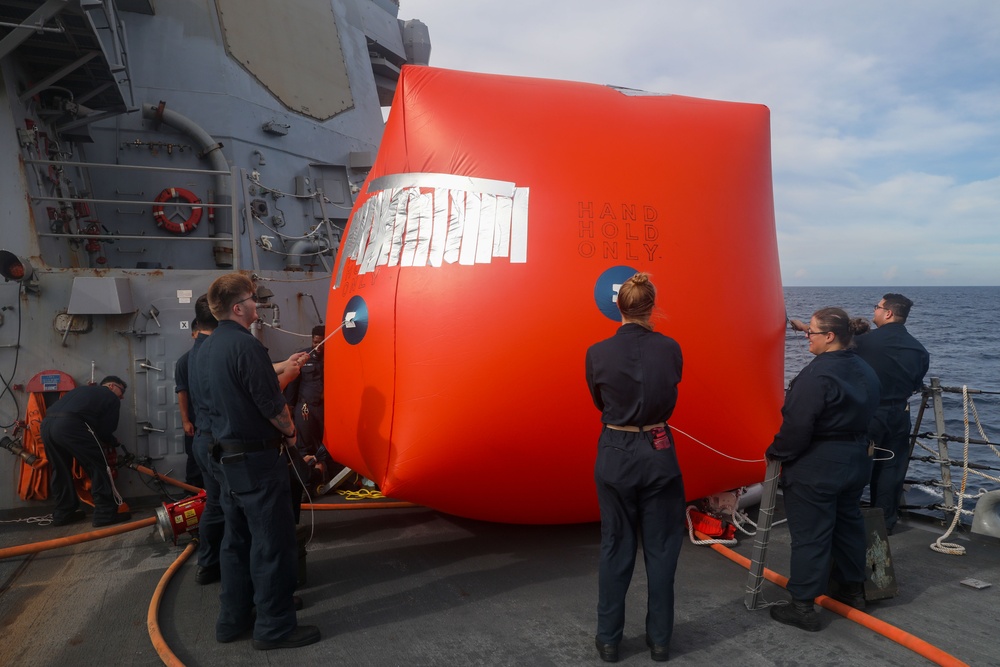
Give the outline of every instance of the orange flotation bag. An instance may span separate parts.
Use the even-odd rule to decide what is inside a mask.
[[[25,451],[37,457],[36,463],[30,465],[22,458],[18,488],[19,497],[24,500],[46,500],[48,496],[51,466],[46,456],[44,445],[40,435],[40,426],[45,413],[45,404],[40,394],[29,393],[25,417],[26,424],[22,441],[22,445]]]
[[[72,377],[60,370],[48,369],[35,374],[28,382],[25,388],[28,393],[28,401],[25,413],[25,424],[22,445],[25,451],[37,457],[37,461],[30,465],[22,459],[18,488],[18,495],[25,500],[44,500],[48,498],[51,473],[51,465],[46,455],[44,444],[40,433],[41,423],[45,416],[47,407],[76,386]]]
[[[617,286],[636,271],[649,271],[658,289],[659,329],[681,343],[685,364],[678,405],[671,422],[689,500],[760,481],[764,473],[763,453],[778,427],[783,394],[784,312],[773,212],[768,108],[760,105],[645,94],[598,85],[482,74],[404,66],[378,155],[358,198],[337,259],[328,302],[328,323],[344,327],[327,341],[325,433],[332,457],[375,481],[384,494],[466,517],[514,523],[590,522],[599,516],[592,474],[601,422],[584,380],[584,354],[589,345],[613,335],[621,322],[614,302]]]

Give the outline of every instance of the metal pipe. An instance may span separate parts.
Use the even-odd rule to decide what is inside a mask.
[[[937,433],[939,457],[944,461],[948,461],[950,457],[947,445],[947,436],[945,432],[945,423],[941,393],[940,379],[936,377],[931,377],[931,390],[933,401],[933,408]],[[943,462],[941,466],[943,496],[944,504],[951,511],[955,511],[955,504],[952,486],[950,466]]]
[[[229,166],[221,150],[222,144],[216,141],[204,130],[192,120],[176,112],[165,108],[162,102],[158,105],[142,104],[142,118],[160,122],[185,134],[198,144],[201,150],[200,156],[206,158],[214,172],[223,172],[227,175],[215,175],[215,201],[209,202],[208,207],[232,205],[232,188],[230,183]],[[232,268],[234,263],[234,245],[232,217],[218,216],[215,221],[215,228],[212,232],[212,236],[217,241],[214,247],[216,265],[221,268]]]
[[[24,163],[50,166],[63,167],[103,168],[124,169],[131,171],[144,171],[201,174],[217,175],[229,175],[228,166],[225,170],[219,171],[191,168],[161,167],[137,165],[127,165],[108,163],[94,163],[63,161],[58,161],[38,159],[23,159]]]
[[[215,239],[208,237],[184,236],[175,236],[127,235],[112,234],[108,235],[80,234],[44,233],[36,234],[41,237],[66,238],[76,238],[103,241],[126,240],[143,240],[147,241],[151,240],[160,241],[215,241]]]
[[[309,294],[302,292],[300,292],[296,295],[300,298],[307,297],[311,301],[320,323],[323,323],[323,317],[319,311],[314,298],[311,294]]]
[[[286,257],[286,270],[295,271],[299,271],[304,270],[301,261],[301,257],[307,254],[316,255],[326,250],[321,244],[314,240],[308,239],[301,239],[293,243]]]
[[[116,199],[105,199],[77,197],[71,198],[55,196],[33,196],[32,199],[39,201],[51,201],[100,203],[153,206],[161,205],[155,201],[124,200]],[[200,208],[205,206],[204,202],[198,203],[176,200],[169,203],[170,206],[187,207],[196,207]],[[212,204],[207,207],[214,208],[226,208],[221,204]]]

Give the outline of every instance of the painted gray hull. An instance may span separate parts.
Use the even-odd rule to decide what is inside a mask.
[[[389,104],[399,67],[409,60],[403,39],[427,34],[419,22],[398,22],[394,2],[359,0],[172,0],[168,2],[51,0],[47,2],[0,2],[0,22],[43,27],[37,30],[0,27],[0,214],[0,248],[34,267],[32,280],[0,282],[0,391],[0,423],[13,436],[15,421],[25,419],[28,382],[42,371],[60,370],[81,384],[118,374],[129,383],[117,435],[127,448],[162,473],[183,479],[185,458],[174,384],[174,363],[189,347],[193,302],[218,275],[235,270],[253,273],[270,296],[260,312],[264,324],[255,331],[276,361],[308,345],[311,327],[324,322],[331,266],[358,187],[363,183],[383,130],[382,104]],[[0,510],[26,506],[16,493],[21,460],[0,450]],[[152,493],[139,475],[127,469],[119,475],[119,487],[126,499]],[[169,190],[185,190],[201,201],[194,205]],[[195,210],[201,215],[191,232]]]

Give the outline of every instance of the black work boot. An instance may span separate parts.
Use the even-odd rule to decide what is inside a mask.
[[[812,600],[793,600],[788,604],[771,606],[770,614],[773,619],[785,624],[795,626],[811,632],[815,632],[821,629],[818,615],[814,608]]]
[[[855,609],[862,610],[866,609],[866,603],[864,595],[864,584],[860,582],[854,582],[842,583],[831,580],[829,597]]]

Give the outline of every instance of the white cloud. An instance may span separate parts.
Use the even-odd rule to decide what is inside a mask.
[[[1000,284],[1000,76],[1000,3],[990,0],[944,3],[932,0],[847,1],[819,4],[788,0],[750,3],[739,0],[629,0],[613,3],[584,0],[473,2],[465,0],[401,0],[400,18],[419,18],[429,26],[433,66],[493,73],[606,83],[660,92],[766,104],[772,112],[772,149],[776,218],[783,276],[789,284],[839,285]]]

